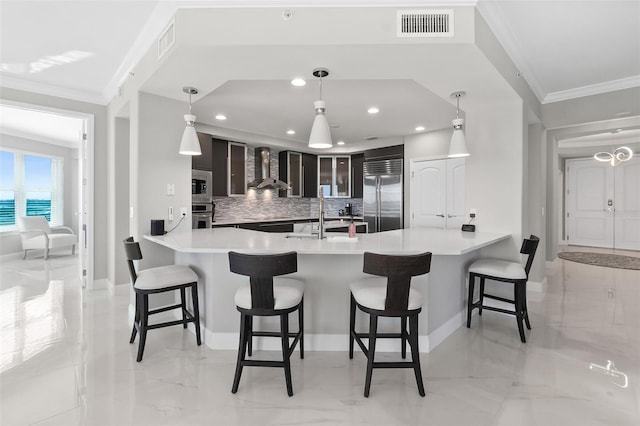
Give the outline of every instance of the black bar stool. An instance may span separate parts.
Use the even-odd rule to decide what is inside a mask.
[[[364,392],[365,397],[369,396],[373,368],[414,368],[419,394],[424,397],[425,393],[421,372],[418,343],[418,318],[422,305],[422,296],[418,291],[410,288],[412,277],[429,273],[432,254],[429,252],[416,255],[384,255],[365,252],[363,272],[387,278],[386,283],[370,278],[351,283],[349,358],[353,358],[354,340],[358,344],[368,360]],[[400,338],[402,359],[406,358],[406,342],[410,343],[412,361],[388,362],[375,362],[376,338]],[[402,320],[400,333],[377,333],[378,317],[398,317]],[[356,317],[356,307],[370,315],[369,333],[357,333],[355,329]],[[362,341],[363,337],[369,340],[368,350]],[[407,332],[407,318],[409,322],[409,332]]]
[[[148,330],[182,324],[186,330],[188,323],[193,322],[195,326],[197,345],[201,345],[200,325],[197,286],[198,277],[194,271],[187,266],[179,265],[171,265],[151,268],[136,272],[134,262],[143,258],[140,248],[139,243],[134,241],[133,237],[129,237],[123,241],[136,300],[135,317],[130,340],[131,345],[135,340],[138,331],[140,335],[137,362],[142,360]],[[153,310],[149,310],[149,295],[166,292],[180,289],[181,303]],[[181,309],[183,319],[153,324],[149,324],[149,315],[168,311],[175,309]],[[193,313],[188,311],[186,303],[186,288],[191,288]]]
[[[519,252],[528,256],[524,267],[518,262],[513,262],[489,258],[476,260],[469,266],[469,279],[467,321],[467,328],[470,328],[472,312],[474,308],[478,308],[478,314],[482,315],[483,309],[499,312],[516,316],[521,342],[526,343],[523,324],[523,318],[528,329],[531,330],[526,301],[526,286],[530,269],[539,243],[539,237],[532,234],[529,238],[525,238]],[[514,284],[514,296],[513,300],[485,293],[485,279]],[[483,304],[485,297],[515,305],[513,311],[496,307],[488,306]],[[478,302],[473,302],[475,282],[476,278],[480,278],[479,297]]]
[[[298,342],[300,342],[300,358],[304,358],[303,316],[304,318],[303,302],[304,290],[302,281],[289,278],[278,278],[274,284],[274,277],[297,272],[297,252],[290,252],[281,254],[263,255],[252,255],[239,253],[231,251],[229,255],[230,270],[235,273],[249,277],[250,285],[240,288],[235,295],[235,301],[237,309],[241,314],[240,334],[238,355],[232,393],[237,392],[242,372],[244,366],[284,367],[287,392],[289,396],[293,396],[290,364],[290,358]],[[245,355],[252,356],[252,336],[279,337],[281,340],[283,361],[247,360]],[[253,316],[276,316],[280,316],[280,332],[253,331]],[[298,310],[299,332],[291,334],[289,330],[288,314]],[[290,345],[289,338],[293,336],[293,341]]]

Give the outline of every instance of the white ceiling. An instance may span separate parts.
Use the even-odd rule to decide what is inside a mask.
[[[195,97],[194,108],[198,122],[301,142],[307,137],[313,112],[312,103],[317,97],[317,82],[311,81],[303,88],[291,87],[288,82],[294,72],[310,81],[312,68],[325,65],[332,73],[325,81],[323,93],[330,123],[340,126],[332,129],[334,140],[343,139],[354,143],[370,136],[384,137],[410,134],[418,124],[430,130],[448,127],[455,113],[455,106],[448,95],[457,89],[474,92],[461,100],[461,109],[478,94],[499,96],[502,88],[495,70],[490,75],[487,58],[479,58],[457,46],[435,45],[424,53],[447,59],[449,73],[458,72],[466,87],[438,86],[438,64],[431,64],[428,57],[411,59],[429,71],[422,76],[388,62],[407,61],[397,49],[375,46],[355,51],[347,46],[326,45],[289,52],[294,59],[279,56],[277,46],[225,46],[222,40],[220,46],[195,48],[175,54],[144,87],[148,92],[186,101],[181,86],[196,85],[206,97]],[[151,47],[178,7],[211,6],[224,7],[266,5],[278,15],[295,2],[274,0],[162,1],[14,1],[0,0],[0,79],[4,86],[105,104],[113,97],[138,60]],[[542,103],[640,86],[640,0],[546,1],[539,0],[501,1],[479,0],[477,7]],[[294,18],[319,11],[305,8],[312,5],[342,6],[348,3],[336,0],[297,0]],[[404,0],[402,6],[474,5],[474,0],[440,1]],[[388,0],[350,0],[348,5],[395,6]],[[367,116],[365,109],[374,104],[382,109],[376,117]],[[211,117],[220,111],[230,118],[220,123]],[[290,137],[283,132],[294,127],[297,135]],[[203,70],[198,77],[193,72],[194,67]],[[326,28],[326,35],[331,39],[331,28]],[[405,54],[415,56],[415,52],[407,49]],[[193,28],[206,34],[207,28]],[[364,71],[360,66],[371,63]]]

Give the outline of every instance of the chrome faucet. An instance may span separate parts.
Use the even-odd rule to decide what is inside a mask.
[[[318,239],[323,239],[324,237],[324,197],[322,187],[320,187],[319,196],[319,220]]]

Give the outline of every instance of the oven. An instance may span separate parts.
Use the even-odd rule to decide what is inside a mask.
[[[211,201],[212,194],[211,190],[212,178],[212,172],[203,170],[197,170],[193,169],[192,172],[192,203],[206,203]]]
[[[215,211],[215,204],[211,202],[192,203],[192,229],[211,228]]]

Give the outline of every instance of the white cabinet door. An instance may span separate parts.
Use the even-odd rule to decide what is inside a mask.
[[[427,227],[459,229],[465,218],[465,174],[464,170],[465,159],[448,159],[413,162],[411,166],[410,201],[411,209],[410,227]]]
[[[614,248],[614,167],[606,163],[600,163],[590,158],[586,159],[567,160],[566,165],[566,232],[565,237],[570,244],[577,245]]]
[[[640,250],[640,157],[635,157],[628,161],[620,164],[615,169],[615,189],[614,208],[615,214],[614,224],[615,232],[614,243],[616,249]]]

